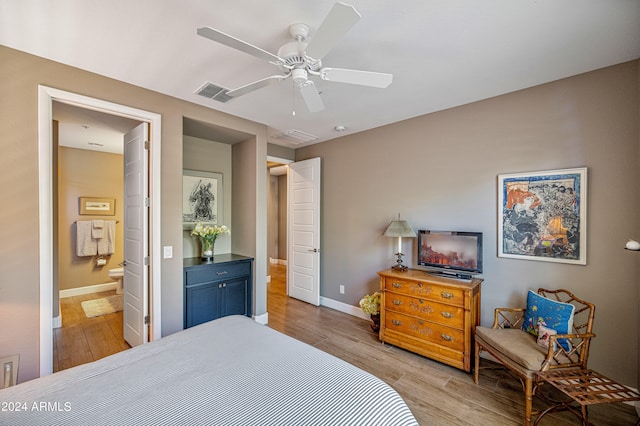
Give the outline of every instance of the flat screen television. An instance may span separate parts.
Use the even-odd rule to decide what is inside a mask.
[[[473,275],[482,273],[483,264],[482,259],[482,232],[445,231],[419,230],[418,237],[418,248],[417,265],[426,267],[429,272],[446,274],[465,279],[471,279]]]

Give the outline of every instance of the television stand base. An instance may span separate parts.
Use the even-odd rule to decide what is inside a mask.
[[[471,274],[457,272],[453,272],[437,271],[426,270],[425,272],[429,274],[435,275],[452,278],[462,279],[466,280],[470,280],[474,278],[475,277]]]

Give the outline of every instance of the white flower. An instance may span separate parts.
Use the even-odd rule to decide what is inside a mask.
[[[203,238],[205,238],[219,235],[220,234],[230,234],[230,229],[225,225],[206,225],[206,226],[201,223],[197,223],[192,232],[191,233],[192,236],[197,236]]]

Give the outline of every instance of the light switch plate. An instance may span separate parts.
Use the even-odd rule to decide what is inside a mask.
[[[165,259],[172,258],[173,256],[173,247],[171,246],[164,246],[163,249],[164,251],[163,256]]]

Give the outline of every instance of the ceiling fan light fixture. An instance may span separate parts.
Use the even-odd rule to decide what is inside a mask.
[[[308,78],[308,74],[306,70],[301,68],[297,68],[292,70],[292,77],[294,82],[300,85],[300,84],[304,84],[307,80]]]

